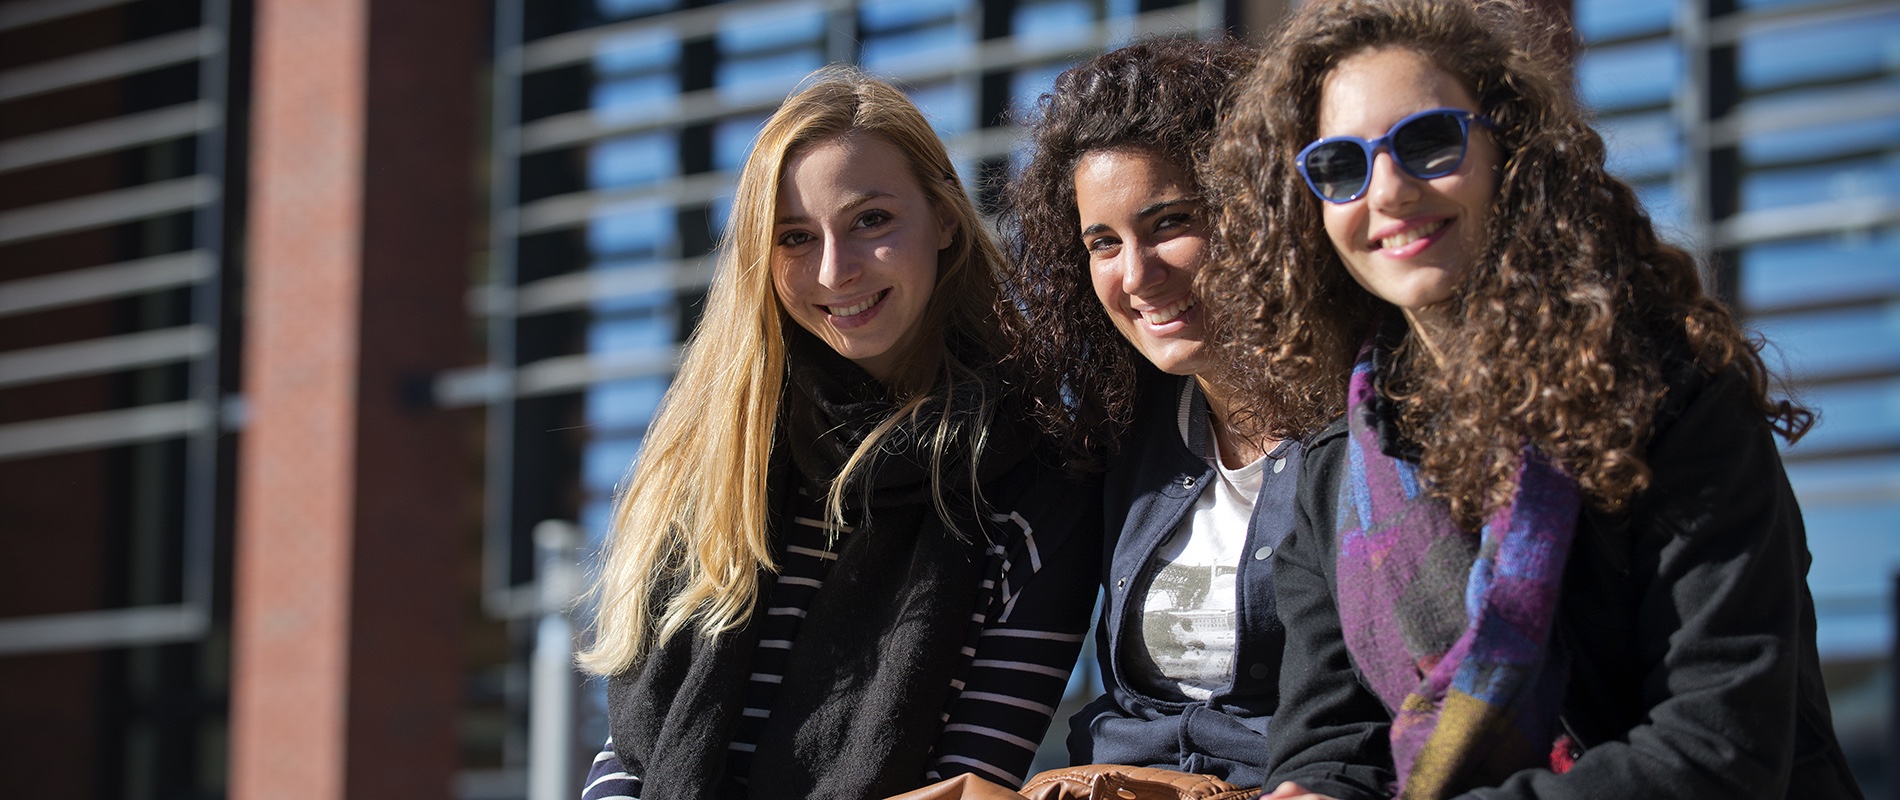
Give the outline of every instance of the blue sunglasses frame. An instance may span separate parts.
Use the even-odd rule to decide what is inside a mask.
[[[1310,143],[1299,152],[1296,158],[1296,167],[1311,191],[1322,200],[1335,204],[1344,204],[1358,200],[1368,191],[1372,173],[1372,166],[1378,151],[1382,149],[1391,154],[1394,165],[1411,176],[1424,180],[1442,177],[1456,171],[1461,166],[1468,149],[1470,138],[1470,124],[1474,121],[1488,129],[1496,128],[1494,123],[1486,117],[1475,112],[1452,108],[1435,108],[1414,113],[1399,120],[1382,136],[1371,141],[1351,136],[1340,136],[1323,138]],[[1414,169],[1392,149],[1391,142],[1405,126],[1421,119],[1437,116],[1451,116],[1459,125],[1461,137],[1458,155],[1444,170],[1420,171]],[[1333,199],[1322,192],[1307,169],[1307,159],[1316,149],[1335,143],[1350,143],[1359,147],[1364,155],[1366,167],[1365,176],[1360,185],[1351,195],[1342,199]]]

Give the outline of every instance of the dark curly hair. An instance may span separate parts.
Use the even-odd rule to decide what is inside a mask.
[[[1042,95],[1028,124],[1033,150],[1030,162],[1005,191],[1001,225],[1011,243],[1012,263],[1002,278],[1007,307],[999,314],[1015,360],[1026,375],[1034,416],[1060,442],[1071,463],[1087,464],[1114,450],[1116,438],[1132,419],[1137,376],[1154,368],[1119,334],[1093,291],[1087,255],[1080,236],[1073,177],[1080,158],[1093,151],[1135,149],[1159,155],[1190,176],[1213,140],[1221,104],[1228,90],[1252,65],[1259,51],[1232,39],[1153,38],[1094,57],[1058,75],[1051,92]]]
[[[1211,256],[1198,279],[1204,301],[1221,305],[1232,335],[1254,351],[1253,393],[1293,393],[1342,411],[1351,359],[1371,327],[1395,311],[1353,281],[1323,230],[1320,204],[1295,169],[1295,154],[1316,136],[1322,83],[1341,60],[1369,49],[1393,47],[1415,51],[1461,82],[1496,127],[1492,132],[1504,159],[1484,243],[1445,310],[1450,326],[1435,360],[1409,336],[1383,386],[1399,408],[1399,431],[1422,448],[1421,469],[1437,494],[1469,528],[1513,493],[1520,450],[1528,442],[1567,468],[1596,508],[1618,511],[1650,484],[1644,455],[1672,365],[1690,361],[1706,375],[1731,369],[1746,379],[1761,413],[1791,442],[1813,423],[1809,410],[1769,396],[1769,376],[1757,350],[1722,305],[1702,292],[1693,256],[1661,240],[1630,188],[1605,172],[1605,147],[1573,93],[1563,52],[1569,31],[1519,0],[1318,0],[1302,8],[1241,86],[1202,176],[1222,208]]]

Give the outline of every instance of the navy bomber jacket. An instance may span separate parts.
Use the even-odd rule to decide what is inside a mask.
[[[1072,717],[1068,748],[1075,763],[1115,763],[1213,775],[1241,786],[1261,786],[1267,770],[1266,731],[1279,699],[1278,683],[1285,630],[1275,612],[1274,553],[1292,528],[1303,449],[1299,442],[1286,442],[1271,454],[1276,460],[1266,464],[1237,578],[1237,649],[1231,683],[1205,701],[1175,702],[1153,697],[1136,685],[1124,661],[1124,649],[1138,646],[1137,638],[1126,635],[1139,624],[1154,554],[1189,511],[1208,482],[1218,478],[1207,460],[1213,453],[1205,400],[1190,378],[1145,374],[1133,425],[1105,480],[1104,604],[1097,628],[1098,659],[1107,691]],[[1180,414],[1187,413],[1190,442],[1182,442]]]

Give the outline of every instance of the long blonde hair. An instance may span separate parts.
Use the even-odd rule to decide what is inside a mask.
[[[897,89],[845,66],[821,69],[765,123],[740,175],[705,313],[685,347],[683,363],[645,440],[632,480],[618,499],[600,572],[590,591],[597,605],[593,643],[578,656],[582,668],[604,676],[632,669],[653,647],[684,631],[713,636],[744,624],[758,599],[758,572],[777,570],[769,537],[767,483],[787,368],[786,318],[774,289],[769,255],[784,165],[816,145],[854,132],[874,136],[900,150],[933,210],[958,222],[952,244],[939,253],[938,277],[920,325],[941,335],[920,336],[887,384],[900,407],[867,436],[836,476],[831,478],[827,513],[839,522],[847,488],[870,463],[884,435],[936,408],[933,426],[918,437],[930,455],[935,510],[949,522],[942,488],[935,483],[946,451],[969,458],[972,488],[999,382],[989,371],[1006,350],[995,325],[996,279],[1004,258],[961,185],[942,142],[914,104]],[[952,416],[953,395],[978,413]]]

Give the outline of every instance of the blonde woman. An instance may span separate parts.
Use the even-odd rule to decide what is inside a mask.
[[[595,643],[581,656],[584,667],[609,679],[611,741],[596,761],[584,797],[883,797],[964,772],[1019,785],[1060,695],[1087,625],[1097,568],[1098,503],[1038,457],[1037,438],[1006,392],[994,317],[999,256],[931,126],[899,91],[855,72],[834,68],[817,74],[766,123],[742,171],[710,301],[620,502],[596,592],[599,608]]]

